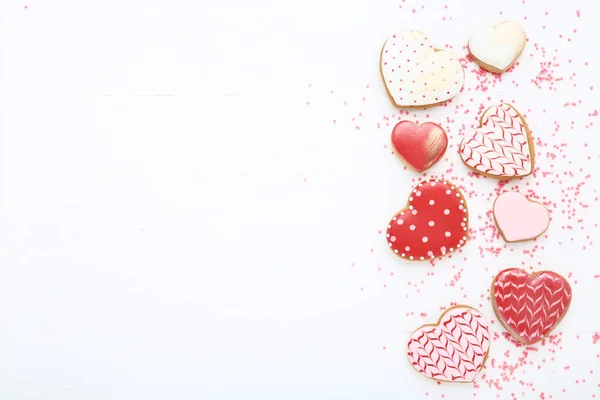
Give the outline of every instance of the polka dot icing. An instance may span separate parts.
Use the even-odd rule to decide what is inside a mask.
[[[400,257],[410,260],[427,260],[444,255],[464,246],[467,241],[468,218],[466,202],[459,190],[448,182],[435,179],[431,179],[420,183],[412,190],[407,206],[393,217],[392,222],[397,221],[399,216],[403,215],[403,224],[393,223],[388,224],[387,236],[389,247]],[[407,209],[416,210],[418,214],[406,213]],[[392,236],[395,240],[391,241]]]
[[[383,47],[380,61],[382,77],[389,95],[396,107],[416,107],[439,103],[449,100],[460,92],[464,83],[464,70],[457,57],[448,51],[435,49],[425,34],[413,31],[402,31],[388,38]]]

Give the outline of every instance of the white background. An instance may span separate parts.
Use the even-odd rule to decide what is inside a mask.
[[[595,3],[583,1],[406,1],[144,0],[6,0],[0,2],[2,82],[0,277],[0,399],[413,399],[522,398],[585,399],[600,395],[600,343],[593,345],[592,334],[600,330],[597,308],[600,282],[594,239],[597,235],[598,130],[584,128],[598,103],[600,61],[596,40],[600,34]],[[541,179],[537,192],[558,204],[544,246],[532,260],[523,254],[533,243],[482,257],[478,247],[487,245],[481,235],[464,248],[464,256],[438,261],[435,267],[407,264],[390,253],[379,231],[403,204],[417,174],[404,170],[386,147],[390,135],[382,117],[396,115],[378,79],[378,53],[386,37],[399,28],[419,29],[463,56],[468,35],[478,26],[506,19],[519,20],[536,43],[560,51],[560,91],[539,90],[530,81],[539,69],[540,53],[528,56],[532,41],[512,75],[487,93],[461,94],[454,104],[515,99],[516,106],[531,109],[530,127],[550,146],[566,142],[568,158],[552,161],[552,171],[579,171],[561,186]],[[497,390],[480,381],[475,385],[437,385],[415,373],[404,357],[406,338],[419,325],[436,320],[441,308],[456,300],[479,307],[491,322],[495,318],[485,295],[493,275],[502,268],[538,263],[577,280],[572,308],[558,330],[562,333],[561,347],[541,347]],[[560,207],[561,191],[585,180],[576,201],[591,204],[570,220]],[[515,363],[522,351],[501,337],[492,344],[492,356]],[[490,202],[482,196],[468,199],[473,228],[480,228]],[[441,174],[452,164],[451,177],[467,177],[452,147],[433,171]],[[497,181],[473,180],[469,190],[491,192]],[[439,107],[429,111],[432,120],[443,121],[454,109]],[[458,269],[464,269],[459,286],[446,286]],[[474,106],[471,115],[455,123],[471,125],[478,110]],[[576,28],[576,41],[558,39]],[[501,380],[501,370],[489,369],[487,376]],[[537,165],[548,169],[551,161],[541,155]],[[582,106],[564,109],[563,103],[580,100]],[[561,122],[561,132],[554,137],[554,120]],[[418,291],[407,282],[424,281]],[[575,71],[578,87],[567,79]],[[467,86],[475,80],[467,70]]]

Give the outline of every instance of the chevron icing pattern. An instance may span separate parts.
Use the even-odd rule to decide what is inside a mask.
[[[481,126],[473,131],[463,139],[460,148],[460,156],[466,165],[480,173],[502,179],[512,178],[529,175],[533,170],[533,146],[524,121],[515,108],[507,104],[501,104],[487,109],[481,119]]]
[[[494,308],[501,323],[513,337],[525,344],[530,345],[540,341],[552,331],[562,319],[566,313],[570,304],[572,295],[571,287],[564,277],[550,271],[544,271],[531,275],[520,269],[513,268],[502,271],[497,275],[493,282],[491,295]]]
[[[439,381],[460,382],[472,382],[485,363],[490,345],[490,335],[488,323],[480,312],[470,307],[461,305],[450,308],[441,316],[437,324],[433,325],[425,325],[415,331],[410,337],[408,343],[408,358],[413,368],[425,376]]]

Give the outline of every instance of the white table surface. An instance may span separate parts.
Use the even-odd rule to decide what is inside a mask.
[[[599,330],[600,285],[598,188],[600,104],[598,5],[592,1],[374,0],[237,1],[233,0],[5,0],[0,3],[1,45],[0,318],[0,399],[452,399],[591,399],[600,397],[600,340],[592,339]],[[530,39],[518,66],[498,81],[468,65],[465,90],[447,106],[401,115],[391,106],[378,76],[378,55],[385,38],[399,28],[418,29],[464,58],[467,38],[475,28],[509,19],[522,23]],[[449,132],[451,147],[432,171],[464,186],[471,217],[472,239],[461,254],[434,263],[412,265],[389,252],[383,233],[390,217],[403,206],[418,174],[405,170],[389,148],[390,129],[398,118],[441,122]],[[497,181],[470,176],[455,152],[462,133],[475,124],[480,106],[508,100],[524,113],[536,139],[537,175],[509,185],[551,200],[552,221],[546,237],[534,242],[507,246],[491,234],[489,211]],[[436,321],[441,309],[455,302],[476,306],[493,324],[495,335],[486,369],[473,385],[435,384],[414,372],[404,357],[407,336],[421,324]],[[528,351],[505,339],[487,298],[490,281],[500,269],[519,266],[552,269],[569,277],[575,291],[572,306],[552,342]]]

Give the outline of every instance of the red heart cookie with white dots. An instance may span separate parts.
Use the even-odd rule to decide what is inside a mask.
[[[423,124],[416,124],[410,121],[400,121],[394,128],[392,132],[392,143],[397,153],[404,162],[409,166],[419,172],[423,172],[437,162],[443,155],[447,147],[448,141],[446,133],[442,127],[432,122],[427,122]]]
[[[390,248],[396,254],[405,259],[413,261],[421,261],[441,256],[454,251],[465,245],[467,240],[468,219],[467,206],[464,197],[456,187],[448,182],[436,179],[431,179],[420,183],[412,190],[407,206],[393,217],[388,226],[386,237]]]

